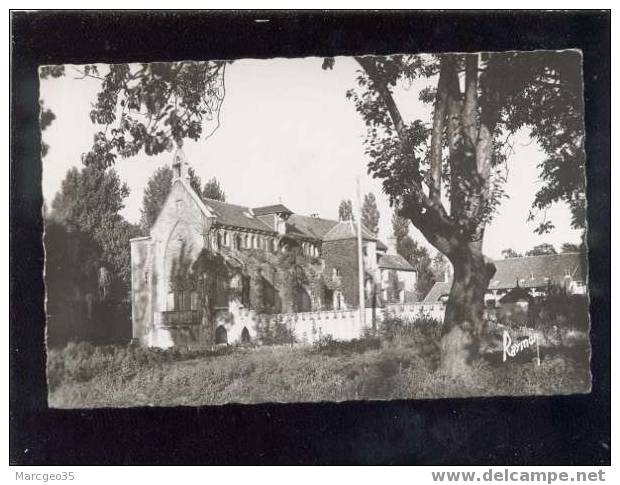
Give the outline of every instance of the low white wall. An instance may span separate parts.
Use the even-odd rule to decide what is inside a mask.
[[[256,332],[257,324],[263,326],[285,323],[292,332],[298,342],[312,344],[322,337],[330,335],[333,339],[345,341],[361,338],[367,329],[379,324],[383,319],[393,316],[408,320],[430,317],[442,321],[444,316],[445,308],[443,304],[431,304],[416,303],[412,304],[397,304],[389,305],[385,308],[366,308],[364,322],[362,323],[357,310],[324,311],[266,315],[257,315],[254,311],[246,309],[238,305],[232,305],[227,317],[217,315],[216,326],[225,326],[227,333],[228,344],[240,343],[243,328],[247,328],[252,342],[259,338]],[[169,327],[153,327],[146,337],[146,345],[165,348],[177,345],[190,345],[199,342],[202,326],[197,326],[173,328]]]
[[[445,305],[442,303],[427,304],[429,303],[413,303],[409,304],[391,304],[386,306],[385,313],[405,319],[432,318],[443,322],[445,311]]]
[[[394,316],[409,320],[421,318],[432,318],[442,321],[444,316],[445,308],[443,304],[420,304],[391,305],[387,308],[365,308],[365,320],[362,324],[358,310],[324,311],[256,316],[252,311],[240,311],[235,317],[235,326],[251,328],[254,336],[254,328],[259,321],[262,326],[284,323],[291,329],[297,341],[305,343],[313,343],[323,336],[331,335],[334,339],[346,341],[362,337],[367,329],[381,322],[385,317]]]

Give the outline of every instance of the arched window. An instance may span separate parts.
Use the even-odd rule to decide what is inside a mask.
[[[215,343],[218,344],[226,344],[228,343],[227,338],[227,332],[224,326],[221,325],[216,328],[215,335]]]
[[[248,343],[251,341],[249,332],[247,328],[248,327],[244,327],[241,333],[241,343],[247,344]]]

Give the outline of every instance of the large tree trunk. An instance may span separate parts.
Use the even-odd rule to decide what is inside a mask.
[[[452,285],[446,309],[441,344],[441,370],[450,375],[454,376],[464,373],[478,356],[479,338],[483,326],[484,310],[484,296],[491,278],[495,272],[495,266],[490,262],[486,261],[481,251],[481,242],[472,243],[459,245],[449,256],[454,272]]]

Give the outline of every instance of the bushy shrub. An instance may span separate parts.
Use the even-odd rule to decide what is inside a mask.
[[[297,341],[289,321],[280,317],[276,317],[275,320],[260,321],[256,323],[255,330],[258,340],[263,345],[274,345],[293,344]]]
[[[380,338],[372,336],[366,336],[362,338],[348,341],[335,340],[332,335],[328,334],[320,337],[313,345],[313,350],[330,354],[345,353],[363,353],[369,350],[376,350],[381,348],[381,342]]]

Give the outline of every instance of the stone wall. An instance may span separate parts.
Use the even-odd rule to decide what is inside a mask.
[[[230,311],[217,312],[215,328],[224,328],[227,344],[253,343],[259,345],[257,327],[284,325],[293,333],[295,343],[311,344],[323,337],[330,336],[335,340],[347,341],[363,337],[366,330],[378,325],[386,318],[395,316],[408,320],[431,317],[442,322],[445,309],[444,304],[421,304],[390,305],[384,309],[365,308],[365,323],[360,322],[358,310],[324,311],[277,314],[259,314],[238,304],[233,302]],[[174,346],[198,347],[207,345],[204,335],[205,329],[203,325],[170,327],[153,327],[145,339],[148,346],[167,348]],[[249,341],[243,341],[244,328]]]
[[[332,277],[334,268],[338,269],[340,273],[340,279],[342,283],[342,293],[347,307],[357,307],[359,302],[358,297],[358,268],[357,241],[354,239],[345,240],[327,241],[323,243],[322,256],[325,262],[325,273],[327,277]]]

